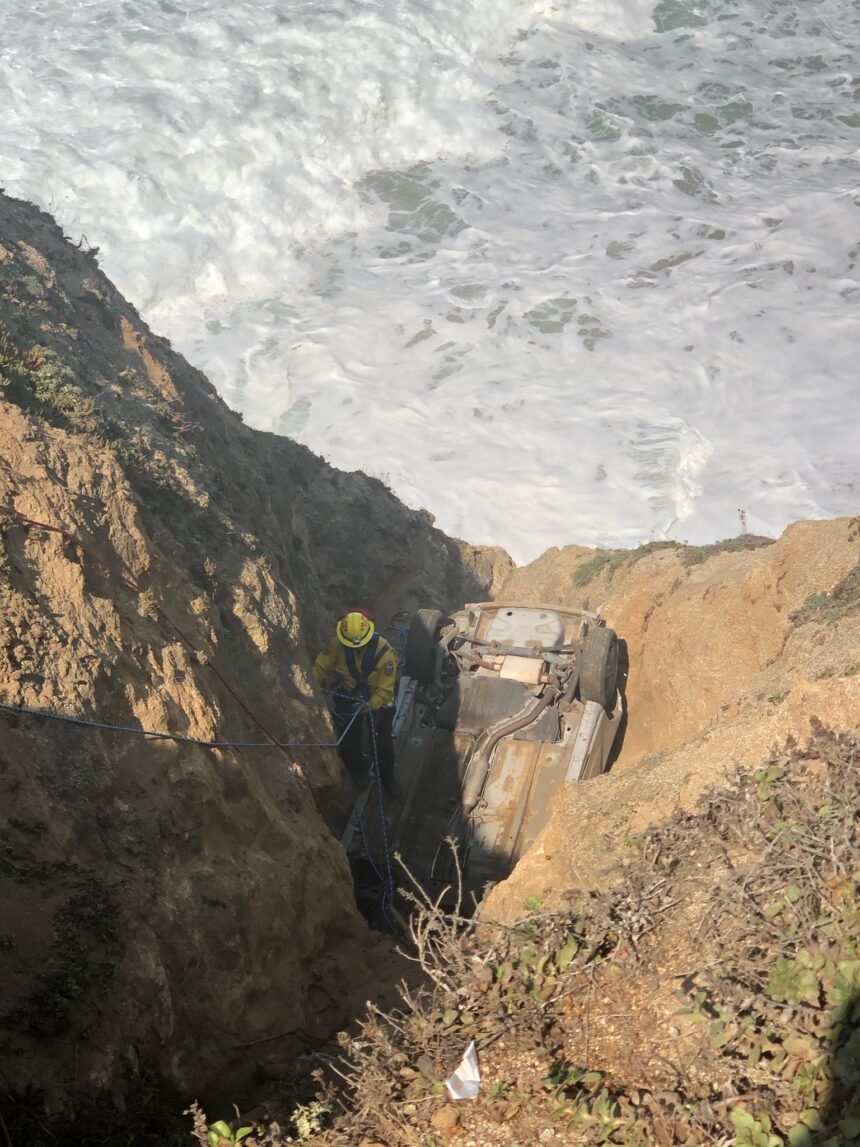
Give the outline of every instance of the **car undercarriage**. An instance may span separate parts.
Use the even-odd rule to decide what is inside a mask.
[[[399,859],[399,866],[432,898],[478,900],[487,885],[508,874],[548,821],[554,797],[561,787],[597,776],[609,767],[624,715],[623,693],[619,690],[619,641],[597,613],[517,603],[476,603],[448,616],[434,610],[418,610],[412,619],[406,640],[394,726],[400,796],[396,802],[372,800],[370,789],[360,795],[342,840],[357,872],[380,872],[379,849]]]

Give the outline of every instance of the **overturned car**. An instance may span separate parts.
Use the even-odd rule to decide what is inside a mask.
[[[595,776],[607,770],[623,717],[623,700],[619,687],[619,641],[596,613],[513,603],[478,603],[448,616],[434,610],[418,610],[412,619],[406,640],[394,725],[400,798],[385,808],[366,791],[357,803],[342,840],[358,871],[380,871],[397,852],[411,875],[434,897],[450,884],[480,897],[485,884],[507,875],[547,822],[553,797],[561,786]]]

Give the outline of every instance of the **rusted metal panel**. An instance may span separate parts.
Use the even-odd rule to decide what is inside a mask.
[[[600,726],[606,715],[602,707],[594,702],[586,702],[583,711],[573,744],[568,767],[564,779],[566,783],[574,783],[584,778],[592,748],[599,736]]]
[[[413,874],[420,879],[428,878],[439,844],[457,828],[464,764],[476,742],[474,736],[433,728],[422,728],[406,745],[397,770],[400,784],[408,786],[392,837],[392,849],[401,853]]]
[[[506,741],[496,751],[480,802],[472,816],[468,868],[470,883],[481,884],[486,880],[495,879],[509,867],[531,788],[536,766],[542,747],[538,742],[518,742]]]
[[[511,655],[506,655],[502,660],[498,675],[500,679],[513,680],[526,685],[535,685],[539,684],[544,667],[544,662],[537,658],[530,658]]]
[[[446,674],[417,687],[401,682],[397,710],[397,777],[404,796],[383,815],[382,800],[359,800],[359,821],[351,819],[348,847],[355,858],[358,843],[370,852],[400,851],[411,872],[433,896],[457,875],[445,837],[456,839],[466,890],[480,893],[485,882],[505,877],[547,824],[556,794],[565,784],[585,780],[604,771],[624,713],[620,694],[608,712],[599,701],[581,699],[579,666],[584,648],[595,648],[587,629],[603,626],[598,615],[559,607],[486,603],[453,614],[453,626],[439,631],[438,652],[446,659]]]
[[[619,693],[612,714],[605,713],[601,722],[583,774],[579,780],[588,780],[603,773],[623,717],[623,701]]]
[[[497,826],[492,830],[496,849],[509,867],[519,859],[548,821],[554,797],[567,779],[574,744],[527,742],[509,740],[500,745],[494,758],[483,797],[490,811],[483,812],[484,824]],[[489,838],[491,830],[486,826],[484,836]],[[593,731],[599,734],[599,721]]]
[[[501,719],[522,708],[528,699],[528,690],[520,682],[509,680],[501,681],[498,676],[480,677],[476,675],[462,676],[455,681],[448,696],[438,710],[435,720],[436,724],[447,729],[471,733],[478,735]]]

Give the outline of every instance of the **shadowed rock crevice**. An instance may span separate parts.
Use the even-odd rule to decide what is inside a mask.
[[[206,379],[151,332],[99,270],[93,257],[68,243],[51,219],[30,205],[0,195],[0,701],[209,740],[331,742],[331,728],[309,673],[310,661],[341,610],[358,603],[385,614],[431,600],[445,607],[487,596],[512,563],[501,551],[481,550],[443,537],[427,514],[408,510],[377,480],[339,472],[288,439],[252,431],[226,407]],[[270,1037],[283,1064],[351,1019],[392,957],[355,910],[348,865],[319,811],[337,816],[345,801],[338,758],[332,750],[210,750],[0,715],[0,796],[10,821],[0,846],[0,973],[6,986],[0,1020],[1,1087],[7,1104],[28,1095],[45,1112],[81,1111],[99,1096],[122,1106],[140,1088],[172,1095],[241,1095],[271,1058]]]

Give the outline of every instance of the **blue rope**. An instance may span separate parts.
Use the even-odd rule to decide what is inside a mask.
[[[364,854],[381,886],[385,884],[385,877],[378,867],[371,851],[367,836],[363,812],[362,810],[358,815],[358,823],[361,836]],[[380,902],[384,914],[385,913],[384,900],[384,896]]]
[[[339,699],[351,701],[358,705],[362,704],[361,700],[353,694],[345,694],[336,690],[327,688],[320,688],[320,691],[332,697]]]
[[[373,773],[375,779],[383,844],[383,854],[386,872],[385,890],[381,902],[381,908],[386,921],[391,931],[395,931],[388,909],[393,904],[394,886],[386,821],[379,762],[376,729],[370,712],[371,738],[373,754]]]
[[[389,908],[393,902],[394,886],[387,829],[382,791],[376,731],[373,719],[373,711],[368,701],[359,701],[353,719],[360,714],[368,713],[370,721],[373,761],[370,772],[370,784],[376,787],[382,838],[382,854],[384,861],[384,871],[382,871],[370,845],[363,809],[356,814],[364,855],[382,889],[379,901],[379,905],[387,926],[392,933],[396,933],[396,928],[389,912]]]
[[[210,748],[236,748],[247,749],[270,748],[338,748],[362,710],[357,709],[337,740],[333,742],[312,742],[308,743],[275,741],[259,742],[246,742],[206,740],[158,731],[93,721],[49,711],[38,710],[26,707],[0,703],[0,710],[22,715],[42,718],[90,728],[105,730]]]
[[[358,824],[364,855],[383,890],[380,900],[380,908],[389,930],[395,934],[396,929],[389,912],[389,908],[393,902],[394,888],[390,851],[380,775],[376,730],[373,718],[373,711],[369,701],[353,694],[344,694],[331,689],[321,690],[331,697],[352,702],[356,706],[350,721],[338,742],[342,741],[352,724],[360,714],[368,713],[370,721],[373,762],[370,774],[370,783],[376,787],[383,846],[384,872],[380,868],[370,846],[363,810],[358,813]]]

